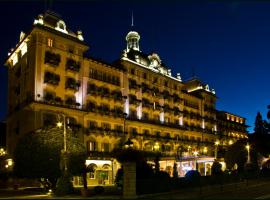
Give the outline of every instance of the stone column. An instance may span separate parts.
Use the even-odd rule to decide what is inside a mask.
[[[128,199],[132,199],[136,198],[136,162],[126,162],[124,163],[123,164],[123,198]]]

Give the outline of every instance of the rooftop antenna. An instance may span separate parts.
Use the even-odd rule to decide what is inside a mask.
[[[132,17],[131,21],[132,19],[131,23],[131,27],[135,26],[134,25],[133,13],[133,9],[132,11],[132,16],[130,17]]]

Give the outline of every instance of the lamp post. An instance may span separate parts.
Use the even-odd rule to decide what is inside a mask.
[[[215,159],[217,159],[218,146],[220,143],[221,142],[217,141],[215,143]]]
[[[63,125],[61,121],[57,122],[57,127],[61,128],[63,126],[63,136],[64,144],[63,155],[64,167],[64,171],[67,172],[67,165],[66,158],[67,154],[66,156],[67,152],[67,145],[66,130],[66,118],[65,114],[62,113],[58,115],[61,115],[63,118]]]
[[[125,125],[126,121],[127,113],[123,113],[123,130],[125,136]]]
[[[248,154],[247,163],[250,163],[250,146],[248,142],[246,146],[246,147]]]
[[[193,153],[195,157],[195,170],[197,170],[198,169],[197,162],[198,151],[195,150]]]

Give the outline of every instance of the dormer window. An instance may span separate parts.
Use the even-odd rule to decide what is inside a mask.
[[[62,32],[67,34],[68,33],[66,29],[66,25],[64,21],[60,20],[59,20],[56,25],[55,29]]]

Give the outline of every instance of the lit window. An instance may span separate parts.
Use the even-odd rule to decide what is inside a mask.
[[[47,44],[49,47],[53,47],[53,39],[49,38],[48,37]]]
[[[103,143],[103,151],[105,152],[109,152],[109,143]]]
[[[91,179],[95,179],[95,172],[89,172],[89,178]]]
[[[90,151],[95,151],[95,149],[96,143],[93,141],[88,141],[87,146],[87,150]]]

